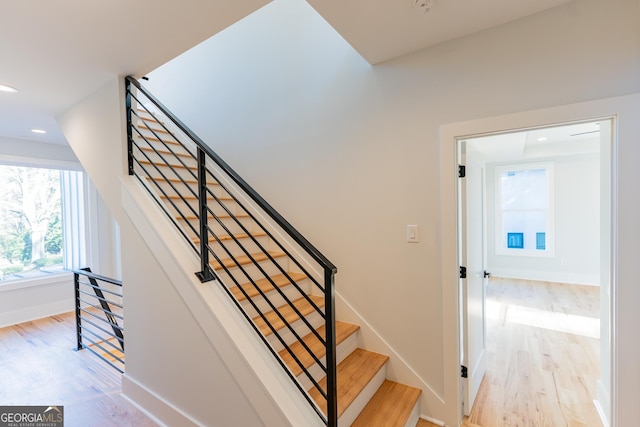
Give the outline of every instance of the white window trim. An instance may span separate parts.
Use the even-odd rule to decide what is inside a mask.
[[[524,163],[500,165],[494,167],[495,190],[495,249],[496,255],[551,258],[555,256],[555,193],[554,162],[548,161],[546,162]],[[502,247],[502,239],[503,221],[501,177],[504,172],[515,171],[533,170],[535,169],[546,169],[548,178],[547,183],[548,206],[546,217],[547,221],[545,233],[545,250],[537,250],[509,248]]]
[[[61,175],[61,204],[63,227],[63,237],[65,249],[63,260],[64,270],[57,272],[33,277],[4,280],[0,282],[0,291],[11,291],[17,289],[58,283],[68,277],[72,277],[68,270],[72,268],[81,268],[85,266],[86,252],[85,220],[86,210],[84,203],[84,192],[83,188],[88,178],[79,164],[63,161],[29,158],[0,154],[0,166],[15,166],[29,168],[39,168],[57,170],[68,180],[68,176],[77,176],[81,181],[75,185],[74,190],[80,190],[80,193],[71,192],[65,196],[63,186],[63,179]],[[81,217],[75,227],[70,226],[71,222],[69,218],[70,213]],[[68,211],[69,199],[73,200],[75,211]],[[73,244],[70,238],[71,234],[80,235]],[[83,172],[80,176],[72,172]],[[76,246],[81,241],[82,245]]]

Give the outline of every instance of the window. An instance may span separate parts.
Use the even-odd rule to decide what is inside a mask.
[[[507,233],[507,248],[523,249],[524,247],[524,233]]]
[[[81,177],[81,172],[71,172],[52,169],[29,167],[0,165],[0,241],[0,281],[17,280],[45,276],[63,272],[64,243],[66,239],[63,230],[65,221],[62,210],[65,188],[62,177],[66,173],[79,174]]]
[[[553,196],[553,162],[500,166],[495,167],[496,191],[496,254],[507,255],[552,256],[553,228],[553,211],[552,206]]]

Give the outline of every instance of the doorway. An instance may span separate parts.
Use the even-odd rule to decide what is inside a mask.
[[[609,338],[609,288],[611,244],[611,182],[612,118],[524,129],[496,134],[457,138],[457,161],[465,166],[458,184],[458,257],[461,268],[459,285],[460,359],[462,367],[461,394],[463,415],[469,415],[488,365],[491,341],[487,339],[487,315],[495,316],[493,300],[487,307],[487,291],[489,273],[508,279],[523,280],[543,283],[563,283],[567,286],[597,286],[601,295],[599,332],[605,334],[598,348],[604,357],[597,364],[604,377],[598,380],[598,391],[610,382]],[[603,400],[594,395],[591,399],[597,403]],[[597,409],[608,414],[608,407]]]

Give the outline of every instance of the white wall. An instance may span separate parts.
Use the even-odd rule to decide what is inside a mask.
[[[8,282],[0,285],[0,327],[12,325],[74,310],[73,274],[61,274],[51,277],[44,277]]]
[[[440,240],[441,169],[452,165],[439,165],[439,128],[443,124],[638,92],[640,88],[638,0],[579,0],[509,24],[371,67],[302,0],[277,0],[151,74],[147,86],[338,266],[337,291],[372,324],[444,401],[443,406],[423,407],[423,413],[455,424],[454,392],[445,385],[445,367],[451,354],[440,350],[452,333],[442,301],[452,283],[443,283],[442,250],[448,243]],[[421,244],[408,244],[405,240],[405,224],[420,224]],[[631,186],[626,199],[637,199]]]
[[[71,274],[61,274],[53,276],[48,276],[8,282],[0,284],[0,327],[11,325],[74,310],[73,278]],[[0,137],[0,164],[30,167],[41,167],[61,169],[81,170],[81,166],[69,146],[41,142],[33,140],[17,139]]]
[[[0,137],[0,161],[3,164],[9,164],[22,166],[47,167],[60,169],[77,170],[82,170],[80,163],[69,146],[57,144],[38,142],[40,141]]]
[[[495,198],[495,164],[487,166],[487,228],[488,268],[494,276],[593,285],[598,285],[600,280],[600,160],[597,153],[558,157],[554,159],[537,159],[537,161],[554,161],[554,187],[555,245],[552,257],[509,255],[496,255],[495,223],[496,219]]]

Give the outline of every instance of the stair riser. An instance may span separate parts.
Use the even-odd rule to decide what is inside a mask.
[[[298,320],[291,325],[301,338],[306,335],[311,331],[302,320]],[[306,317],[307,321],[311,324],[314,329],[319,327],[324,324],[324,320],[319,313],[314,312]],[[294,334],[287,328],[282,328],[279,333],[283,340],[288,344],[293,343],[296,339]],[[275,351],[278,352],[283,349],[283,346],[274,334],[267,335],[267,340]]]
[[[215,240],[209,240],[209,246],[213,252],[221,258],[237,257],[246,255],[243,249],[251,254],[264,252],[271,249],[271,239],[265,236],[255,237],[255,241],[250,238],[243,238],[236,241],[230,240],[224,240],[219,243]]]
[[[341,362],[357,348],[357,332],[351,335],[336,347],[336,353],[337,365]],[[315,363],[307,369],[316,382],[320,381],[326,374],[318,364]],[[302,373],[296,378],[305,390],[308,390],[314,386],[310,378],[306,374]],[[326,357],[319,358],[324,366],[326,363]]]
[[[286,303],[285,299],[275,290],[266,293],[265,295],[274,307],[280,307]],[[273,309],[268,303],[262,295],[258,295],[250,299],[258,308],[261,312],[265,313]],[[298,290],[292,285],[280,287],[280,289],[290,301],[294,301],[302,296]],[[248,313],[252,318],[258,316],[258,312],[257,311],[248,300],[244,299],[241,303],[246,313]],[[307,279],[302,281],[298,282],[298,286],[304,291],[308,291],[308,283]]]
[[[181,178],[187,181],[197,181],[197,169],[191,169],[177,168],[171,169],[163,164],[156,164],[157,168],[149,163],[146,159],[139,156],[137,156],[138,161],[142,163],[141,165],[134,161],[134,168],[137,174],[142,177],[150,177],[158,181],[159,184],[163,184],[167,180],[176,180]],[[184,184],[180,183],[181,187],[175,186],[181,190],[184,188]],[[193,186],[193,188],[196,188],[196,184],[188,184]],[[171,191],[175,194],[175,189]],[[186,192],[190,190],[185,188]],[[153,184],[155,189],[155,184]]]
[[[370,381],[346,410],[338,420],[338,424],[341,426],[350,426],[364,408],[386,378],[386,370],[387,362],[382,367]]]
[[[197,200],[191,199],[186,200],[178,199],[170,199],[171,201],[163,197],[162,200],[174,217],[183,216],[191,216],[199,214],[199,208]],[[210,211],[217,215],[224,217],[229,215],[224,207],[233,215],[239,215],[244,213],[235,201],[231,200],[223,200],[219,203],[211,197],[207,200],[207,205]]]
[[[180,179],[173,174],[165,176],[172,181],[169,182],[158,174],[152,174],[151,176],[155,179],[159,187],[164,190],[168,194],[187,194],[197,196],[198,192],[196,177],[190,176],[187,174],[181,174],[184,181],[176,181],[176,179]],[[213,183],[208,183],[208,186],[210,193],[217,197],[228,199],[230,196],[226,193],[222,187]]]
[[[221,218],[222,222],[229,231],[233,234],[237,234],[246,233],[245,229],[250,233],[258,231],[253,221],[249,218],[244,218],[242,217],[237,219],[241,224],[236,223],[232,218]],[[199,225],[197,220],[181,220],[179,223],[187,233],[188,236],[195,237],[193,230],[199,230]],[[214,234],[223,235],[228,234],[228,231],[214,218],[210,216],[208,219],[208,226]],[[187,223],[191,224],[192,228],[187,225]],[[244,230],[240,225],[244,226]]]
[[[410,415],[407,420],[404,427],[415,427],[417,424],[419,420],[420,414],[420,399],[418,399],[415,404]]]
[[[281,273],[272,262],[267,260],[257,263],[265,272],[264,275],[258,268],[258,267],[252,264],[243,265],[242,269],[246,272],[246,276],[238,267],[229,268],[230,273],[236,277],[238,283],[233,282],[222,269],[216,271],[221,277],[223,282],[230,287],[235,286],[239,284],[243,284],[247,282],[247,276],[255,278],[262,278],[266,275],[271,276],[276,275]],[[288,260],[284,257],[279,257],[274,259],[281,265],[284,271],[288,271]],[[211,262],[215,261],[212,256],[210,258]]]
[[[142,139],[141,134],[148,140],[152,139],[161,139],[167,142],[176,142],[176,140],[164,129],[162,125],[156,122],[146,121],[140,121],[135,125],[140,134],[136,131],[133,131],[134,139]]]
[[[158,132],[155,136],[150,130],[140,129],[142,136],[136,132],[133,139],[134,145],[134,149],[137,145],[140,149],[144,149],[152,147],[159,151],[172,151],[176,154],[181,156],[186,154],[186,157],[196,158],[196,151],[188,145],[184,145],[180,142],[175,141],[171,136],[165,133]]]
[[[147,151],[143,154],[136,150],[135,156],[141,163],[150,162],[161,168],[162,172],[165,173],[169,169],[168,165],[171,165],[172,168],[178,170],[187,168],[192,169],[196,174],[197,166],[197,160],[192,157],[186,157],[180,156],[178,160],[172,153],[159,153]],[[153,166],[148,166],[145,164],[146,171],[157,171]]]

